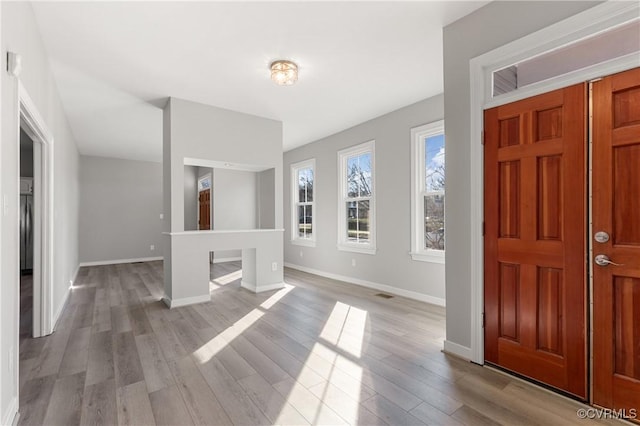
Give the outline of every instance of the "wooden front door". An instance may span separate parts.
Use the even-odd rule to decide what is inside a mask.
[[[586,221],[586,84],[580,84],[485,111],[485,244],[484,280],[485,296],[485,361],[557,388],[583,399],[587,398],[587,365],[586,302],[587,298]]]
[[[207,189],[199,192],[199,230],[211,230],[210,222],[211,218],[210,207],[210,198],[211,190]]]
[[[640,418],[640,338],[640,68],[607,77],[593,84],[593,232],[606,232],[609,240],[600,242],[593,238],[593,403],[605,407],[625,410],[630,417],[634,408]],[[603,255],[616,264],[597,265],[594,258],[598,255]]]

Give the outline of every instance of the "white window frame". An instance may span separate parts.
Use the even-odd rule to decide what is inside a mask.
[[[424,223],[425,217],[423,197],[432,193],[426,191],[425,184],[426,179],[425,172],[426,167],[425,160],[425,140],[429,137],[444,134],[444,119],[434,122],[419,126],[411,129],[411,195],[411,249],[410,253],[412,260],[444,264],[445,262],[445,250],[429,249],[425,248],[425,227]]]
[[[291,243],[303,246],[312,247],[316,247],[317,225],[316,219],[317,213],[315,204],[317,192],[316,190],[317,186],[316,165],[315,159],[308,159],[291,165]],[[298,181],[298,171],[311,168],[313,173],[313,187],[314,185],[313,201],[301,203],[299,200]],[[312,206],[312,222],[313,230],[310,238],[303,238],[298,235],[298,206],[301,204]]]
[[[338,229],[337,246],[338,250],[373,255],[376,253],[376,208],[375,161],[375,140],[372,140],[338,151],[338,196],[337,217]],[[371,153],[371,196],[363,198],[353,198],[347,196],[347,160],[349,157],[361,155],[367,153]],[[370,203],[369,219],[370,237],[368,243],[356,243],[348,241],[347,236],[347,213],[345,207],[346,201],[366,200],[367,198]]]

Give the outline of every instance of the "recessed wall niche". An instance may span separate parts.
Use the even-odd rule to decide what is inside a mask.
[[[204,160],[185,159],[184,172],[184,231],[275,229],[275,169],[251,165],[235,165]]]

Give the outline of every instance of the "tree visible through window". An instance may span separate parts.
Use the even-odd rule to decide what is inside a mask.
[[[291,165],[292,201],[292,231],[291,240],[295,243],[314,246],[315,242],[314,209],[315,159],[305,161]]]
[[[347,158],[347,198],[346,203],[348,227],[347,228],[347,240],[353,242],[368,242],[370,239],[370,201],[372,193],[371,180],[371,153],[365,153]]]
[[[424,206],[424,249],[444,250],[445,246],[444,210],[445,206],[445,153],[444,134],[429,136],[424,139],[425,163],[425,187],[423,192]]]
[[[411,211],[411,259],[430,262],[444,263],[445,237],[445,148],[444,121],[440,120],[411,129],[412,172],[411,187],[412,192]]]
[[[374,176],[374,141],[370,141],[338,152],[339,167],[340,196],[338,202],[338,247],[342,250],[371,254],[375,254],[375,200],[374,195],[375,191]]]
[[[310,238],[313,234],[313,179],[314,170],[310,168],[299,169],[297,174],[298,176],[298,236],[302,238]]]

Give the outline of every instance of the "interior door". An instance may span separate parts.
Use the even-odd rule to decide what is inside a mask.
[[[586,84],[572,86],[485,111],[485,194],[484,198],[485,236],[484,242],[485,332],[485,358],[487,362],[555,387],[583,399],[587,398],[586,326],[587,272],[586,249]]]
[[[593,228],[594,236],[593,249],[594,258],[593,275],[593,402],[604,407],[627,410],[628,416],[631,409],[640,410],[640,67],[632,70],[604,78],[593,83]],[[595,262],[597,255],[607,256]],[[606,258],[615,263],[607,264]]]
[[[211,190],[207,189],[199,192],[199,230],[210,230],[211,228],[210,223],[211,219],[210,202],[210,198]]]

